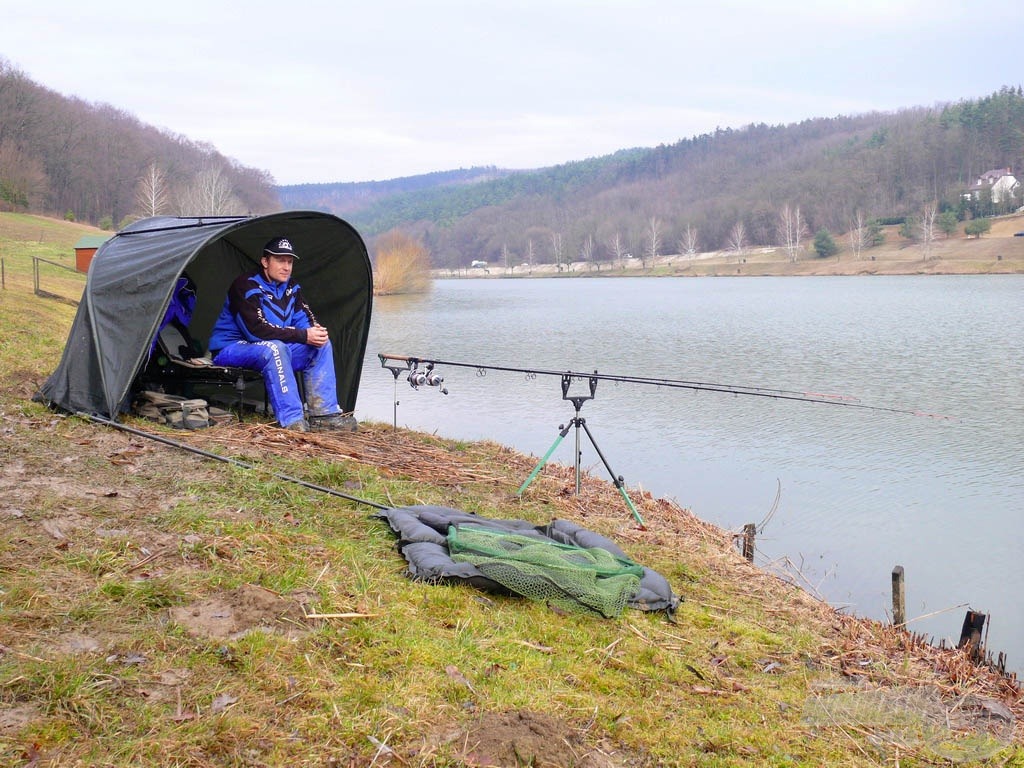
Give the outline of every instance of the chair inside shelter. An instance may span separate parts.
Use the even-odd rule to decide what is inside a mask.
[[[136,381],[136,390],[150,389],[191,398],[201,396],[209,400],[217,400],[218,391],[230,387],[233,392],[229,398],[220,398],[229,407],[234,407],[241,419],[247,403],[245,395],[248,389],[258,384],[262,395],[263,412],[267,413],[267,399],[261,374],[250,369],[215,365],[209,357],[205,356],[205,346],[193,337],[189,329],[197,297],[196,285],[187,273],[183,273],[178,279],[145,366]],[[255,401],[251,401],[253,411],[258,407]]]
[[[267,401],[261,373],[245,368],[215,365],[209,357],[204,356],[203,345],[193,338],[186,327],[177,320],[173,319],[168,321],[158,333],[149,361],[138,378],[137,389],[158,389],[171,394],[178,394],[190,397],[203,396],[210,400],[216,400],[218,392],[231,388],[232,396],[222,399],[242,417],[246,409],[258,410],[257,400],[246,400],[246,392],[259,384],[263,413],[267,412]]]

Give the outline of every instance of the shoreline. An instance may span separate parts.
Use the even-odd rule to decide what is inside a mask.
[[[798,277],[821,276],[849,277],[878,276],[953,275],[991,275],[1024,274],[1024,241],[1018,253],[1006,258],[989,259],[982,261],[938,258],[905,260],[897,259],[850,260],[842,261],[835,258],[804,260],[793,263],[748,260],[737,262],[735,257],[700,260],[683,260],[676,256],[660,257],[645,267],[607,263],[598,266],[578,261],[560,270],[551,264],[486,270],[477,268],[431,270],[431,279],[496,279],[662,277]]]
[[[1024,274],[1024,235],[1024,213],[995,218],[990,233],[978,239],[961,235],[933,242],[928,248],[900,236],[897,227],[884,227],[885,242],[864,252],[857,259],[847,250],[826,258],[818,258],[806,247],[797,261],[790,261],[783,248],[768,246],[751,247],[740,251],[717,251],[688,255],[673,254],[644,259],[636,258],[595,262],[577,261],[559,266],[552,264],[487,265],[483,267],[440,268],[431,270],[433,279],[503,279],[609,277],[718,277],[741,276],[838,276]]]

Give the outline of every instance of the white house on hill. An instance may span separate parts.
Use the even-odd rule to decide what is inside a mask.
[[[978,200],[982,189],[990,189],[992,204],[998,204],[1006,200],[1011,200],[1017,197],[1021,184],[1012,173],[1011,168],[1004,168],[990,170],[979,176],[975,184],[971,186],[965,196]]]

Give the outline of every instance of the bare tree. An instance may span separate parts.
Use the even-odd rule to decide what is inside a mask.
[[[860,210],[857,210],[851,223],[849,234],[849,239],[854,258],[859,260],[862,252],[865,246],[866,236],[866,229],[863,214]]]
[[[937,207],[937,203],[934,201],[924,206],[922,218],[919,224],[921,239],[924,251],[924,259],[927,260],[931,257],[932,248],[936,239],[936,221],[938,214]]]
[[[182,215],[243,215],[245,211],[242,202],[235,196],[230,182],[219,168],[212,167],[201,171],[183,191],[179,199],[179,210]]]
[[[564,246],[561,232],[551,232],[551,246],[552,258],[556,266],[557,271],[561,272],[563,269],[563,256]]]
[[[580,252],[581,260],[588,264],[592,270],[595,268],[594,256],[595,248],[593,235],[588,234],[584,239],[581,244]]]
[[[533,267],[535,263],[535,253],[533,239],[529,238],[527,241],[527,249],[526,254],[528,267],[531,272]]]
[[[742,255],[745,245],[745,227],[742,221],[737,221],[730,231],[728,242],[730,249],[734,251],[738,257]]]
[[[696,254],[698,245],[698,236],[697,229],[687,223],[683,236],[678,245],[681,253],[686,255],[692,258]]]
[[[502,244],[502,259],[506,272],[511,272],[513,268],[512,259],[513,261],[513,255],[506,242]]]
[[[652,260],[656,259],[660,255],[661,241],[661,229],[662,225],[660,221],[657,217],[652,216],[648,223],[646,247],[644,251],[644,255]],[[646,268],[646,262],[643,266]]]
[[[614,260],[621,262],[624,258],[626,252],[624,243],[620,232],[616,231],[608,241],[608,247],[613,256]]]
[[[811,235],[805,219],[803,217],[799,206],[797,206],[794,213],[795,248],[794,253],[794,262],[798,259],[803,247],[803,241]]]
[[[141,216],[148,217],[157,216],[169,212],[170,206],[170,192],[163,169],[155,163],[151,163],[137,184],[135,199],[137,210]]]
[[[780,214],[780,239],[789,256],[791,262],[797,262],[802,245],[802,241],[809,234],[806,224],[802,219],[799,206],[792,208],[786,203]]]

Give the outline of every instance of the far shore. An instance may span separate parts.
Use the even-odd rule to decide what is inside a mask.
[[[431,275],[436,279],[482,279],[548,277],[691,276],[800,276],[825,275],[1024,274],[1024,234],[1024,213],[993,219],[992,232],[980,238],[968,238],[961,234],[933,242],[929,248],[900,237],[896,227],[885,228],[886,241],[882,245],[862,251],[857,258],[847,246],[836,255],[826,258],[817,257],[809,241],[796,261],[791,261],[783,248],[757,246],[738,251],[717,251],[705,253],[661,255],[654,258],[634,258],[596,262],[577,261],[567,265],[517,263],[508,267],[496,264],[455,269],[434,269]]]

